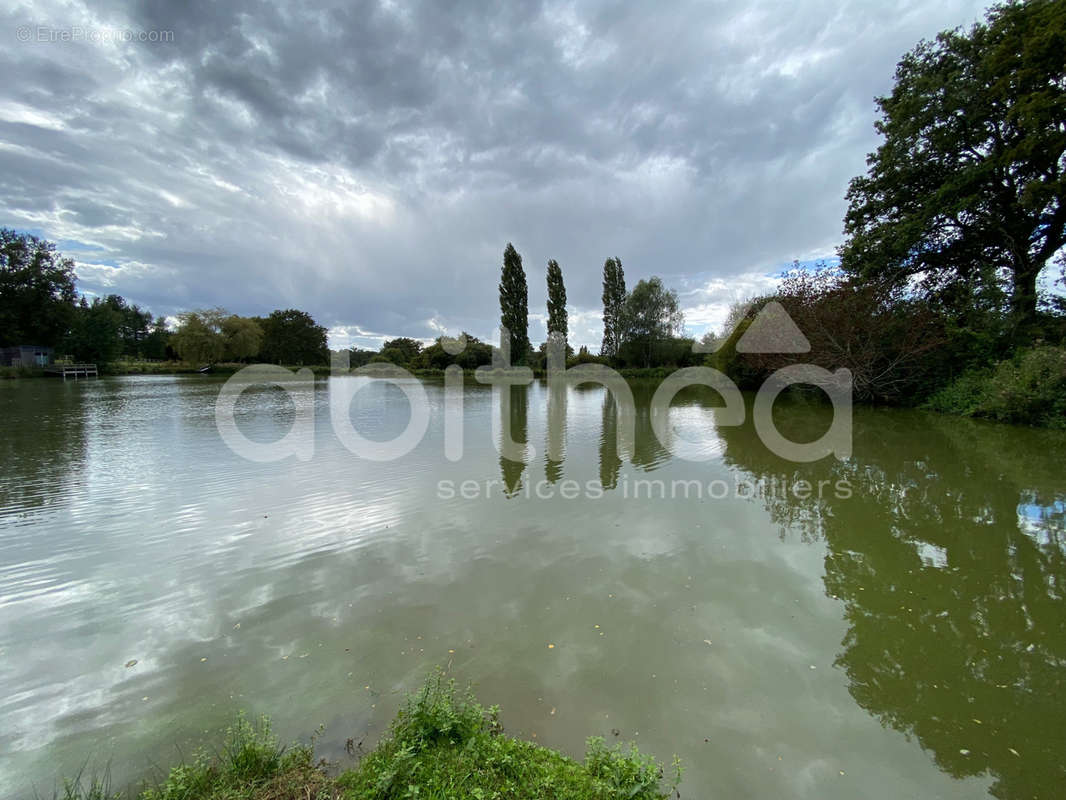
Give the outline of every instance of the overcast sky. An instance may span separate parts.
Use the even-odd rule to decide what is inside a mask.
[[[846,2],[556,3],[401,2],[273,3],[252,0],[0,3],[0,224],[52,238],[76,261],[80,289],[88,294],[117,292],[159,314],[219,305],[243,315],[300,307],[331,329],[331,345],[378,346],[381,336],[429,337],[462,329],[491,340],[499,316],[497,286],[503,247],[512,241],[523,257],[530,288],[531,339],[543,340],[546,259],[560,261],[569,295],[572,343],[600,346],[600,276],[605,257],[621,257],[629,283],[656,273],[680,292],[690,333],[718,327],[731,301],[768,287],[785,263],[831,257],[840,239],[847,181],[865,169],[865,154],[876,146],[873,96],[890,91],[896,61],[921,38],[977,20],[986,4],[956,0]]]

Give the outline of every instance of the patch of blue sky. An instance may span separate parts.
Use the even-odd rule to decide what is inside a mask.
[[[105,249],[103,246],[71,239],[59,239],[56,243],[58,250],[62,252],[67,251],[89,252],[96,251],[102,251]]]

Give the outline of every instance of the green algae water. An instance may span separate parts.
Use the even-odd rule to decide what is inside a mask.
[[[346,378],[320,380],[307,399],[315,411],[314,454],[308,461],[250,463],[224,446],[214,420],[220,381],[199,377],[0,382],[0,797],[50,796],[60,777],[109,766],[116,787],[133,784],[212,738],[240,710],[269,713],[283,739],[306,738],[322,726],[317,750],[346,765],[348,739],[370,748],[403,699],[437,664],[502,708],[506,731],[580,757],[589,734],[630,741],[667,763],[675,752],[685,763],[684,797],[1053,798],[1066,782],[1066,436],[903,410],[855,409],[852,457],[800,465],[774,457],[750,425],[719,425],[712,392],[684,390],[669,411],[668,431],[703,454],[701,462],[682,460],[651,432],[650,387],[636,386],[636,442],[628,452],[616,445],[614,403],[595,385],[553,394],[542,384],[512,391],[509,404],[494,403],[490,388],[468,384],[463,400],[463,456],[455,462],[445,457],[443,386],[425,382],[431,423],[415,450],[395,462],[367,462],[344,448],[329,422],[329,397]],[[406,427],[411,409],[398,388],[382,381],[363,387],[350,407],[352,423],[368,439],[390,439]],[[237,427],[253,441],[276,441],[293,425],[295,403],[279,389],[246,391],[237,404]],[[775,413],[780,430],[796,440],[814,439],[828,426],[830,410],[817,404],[781,399]],[[534,454],[526,462],[502,458],[492,437],[502,412]],[[549,433],[549,412],[564,423]]]

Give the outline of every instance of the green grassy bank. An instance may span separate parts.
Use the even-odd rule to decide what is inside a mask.
[[[468,693],[460,693],[437,673],[401,709],[385,737],[352,768],[336,773],[326,762],[317,760],[312,746],[280,747],[266,717],[252,722],[242,716],[226,732],[222,745],[213,755],[203,750],[189,761],[171,768],[164,778],[133,793],[115,793],[106,781],[84,778],[66,783],[62,800],[109,800],[132,797],[148,800],[394,800],[416,798],[427,800],[535,800],[661,800],[676,795],[681,769],[676,757],[668,780],[660,763],[633,748],[607,748],[602,738],[590,738],[584,762],[578,762],[550,749],[505,735],[499,720],[499,708],[484,708]],[[349,739],[349,752],[357,751]]]

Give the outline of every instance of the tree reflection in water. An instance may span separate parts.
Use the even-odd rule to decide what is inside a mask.
[[[517,495],[522,488],[522,477],[527,465],[524,459],[524,450],[528,440],[528,400],[529,386],[514,385],[501,389],[499,411],[501,419],[501,430],[504,440],[500,445],[500,456],[499,463],[506,494],[509,498]],[[510,442],[506,441],[508,429],[510,433]],[[506,428],[508,418],[510,422],[510,429]]]
[[[825,541],[825,592],[843,602],[849,629],[835,664],[846,672],[855,702],[889,726],[917,739],[946,773],[959,777],[991,773],[996,798],[1057,797],[1066,783],[1063,755],[1066,750],[1066,541],[1066,438],[1056,433],[897,411],[863,410],[856,413],[854,455],[848,463],[829,458],[807,466],[780,461],[762,445],[751,424],[717,431],[726,440],[726,461],[753,480],[850,481],[852,497],[837,497],[832,490],[804,501],[785,493],[761,497],[777,524],[810,540]],[[794,440],[813,440],[828,426],[830,409],[808,404],[783,404],[777,413],[780,430]]]

